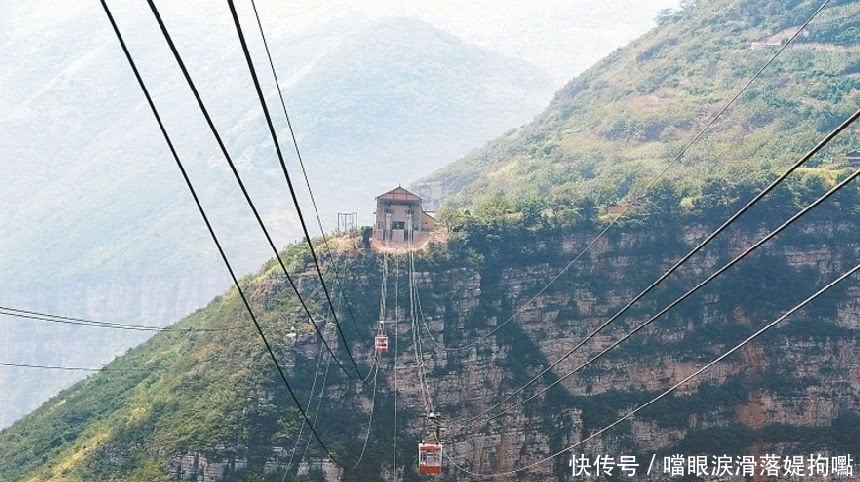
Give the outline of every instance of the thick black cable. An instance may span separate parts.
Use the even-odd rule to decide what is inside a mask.
[[[290,396],[307,423],[311,422],[289,383],[281,366],[255,315],[223,248],[219,241],[189,177],[168,134],[150,94],[123,39],[118,26],[105,0],[100,0],[104,10],[111,24],[127,60],[158,124],[161,132],[191,194],[205,224],[234,283],[244,305],[276,369]],[[343,467],[336,457],[330,452],[321,439],[314,426],[310,424],[310,429],[321,446],[335,464]],[[163,24],[152,0],[147,0],[163,29]]]
[[[163,21],[157,8],[152,0],[148,0],[148,4],[160,27],[161,32],[197,102],[203,116],[221,151],[232,171],[241,191],[265,237],[289,283],[295,293],[311,324],[338,365],[348,377],[355,378],[335,356],[332,350],[314,319],[304,299],[301,295],[294,281],[290,275],[278,250],[247,190],[229,153],[216,127],[186,66]],[[347,353],[349,349],[347,345]]]
[[[14,308],[0,306],[0,315],[22,318],[61,324],[107,328],[132,330],[143,331],[168,332],[218,332],[235,330],[239,327],[217,328],[190,328],[160,327],[152,325],[141,325],[94,321],[82,318],[70,317]]]
[[[233,0],[227,0],[234,22],[238,36],[263,112],[268,127],[272,137],[277,156],[285,177],[307,243],[314,261],[314,265],[331,311],[336,328],[343,342],[344,347],[360,379],[366,384],[372,373],[368,372],[367,376],[362,375],[355,360],[352,355],[349,345],[341,326],[327,286],[323,277],[319,261],[299,203],[281,151],[276,132],[265,98],[261,88],[251,56],[242,31],[235,5]]]
[[[672,302],[659,312],[629,332],[624,336],[572,371],[566,374],[522,402],[523,405],[545,393],[585,367],[589,365],[631,337],[637,332],[657,319],[672,309],[701,288],[705,286],[718,277],[742,259],[777,235],[796,221],[854,180],[860,175],[860,168],[851,175],[833,187],[824,194],[780,225],[715,272]]]
[[[628,203],[596,237],[584,248],[558,273],[540,290],[527,301],[514,311],[508,319],[495,327],[487,333],[478,337],[475,341],[461,346],[445,348],[446,351],[457,351],[467,349],[477,345],[484,339],[491,336],[503,327],[513,321],[515,316],[526,306],[530,305],[565,273],[583,256],[624,216],[635,206],[666,173],[670,168],[678,163],[683,156],[716,122],[737,100],[751,85],[823,10],[828,4],[830,0],[824,0],[820,6],[801,26],[748,81],[728,102],[693,138],[667,165],[664,169],[647,184],[638,195],[632,196],[633,201]]]
[[[693,249],[685,255],[660,277],[632,299],[620,310],[605,322],[591,332],[575,346],[561,357],[549,365],[525,384],[507,396],[501,401],[469,419],[471,421],[483,416],[506,403],[549,372],[553,368],[569,357],[610,324],[622,315],[627,312],[630,307],[667,278],[712,240],[726,229],[786,179],[790,175],[807,162],[837,136],[860,118],[860,108],[841,124],[830,132],[816,145],[724,222]],[[814,207],[836,191],[831,190],[812,205]],[[780,231],[788,226],[782,225],[776,232]],[[844,182],[835,187],[840,189]],[[687,292],[684,297],[692,293]],[[797,214],[804,213],[806,209]],[[848,179],[853,179],[856,174]],[[675,301],[680,302],[683,298]]]
[[[336,283],[340,286],[342,295],[353,326],[357,337],[363,340],[360,330],[356,321],[356,317],[338,271],[334,263],[331,246],[329,244],[320,216],[319,211],[303,161],[298,145],[296,137],[285,103],[284,97],[280,87],[279,80],[267,40],[256,5],[255,0],[251,0],[251,4],[261,36],[271,70],[282,109],[292,140],[301,170],[308,190],[316,218],[329,259],[333,266],[333,271]]]
[[[508,471],[496,473],[475,473],[458,465],[446,452],[446,456],[455,468],[472,476],[487,477],[494,477],[507,476],[533,468],[566,453],[575,448],[584,444],[618,425],[643,409],[657,402],[702,373],[706,371],[773,327],[780,323],[832,288],[851,276],[855,275],[860,269],[860,263],[808,297],[776,319],[772,321],[752,334],[732,348],[703,366],[656,397],[632,410],[626,414],[587,437],[548,456],[535,462],[519,468]]]

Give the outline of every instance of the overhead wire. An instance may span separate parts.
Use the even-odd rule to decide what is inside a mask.
[[[392,467],[394,478],[394,482],[398,482],[397,459],[397,426],[398,422],[397,413],[398,406],[397,401],[398,379],[398,367],[397,360],[398,344],[399,322],[399,277],[398,264],[396,258],[393,260],[394,268],[394,300],[395,304],[394,315],[394,341],[393,374],[394,421],[393,422],[393,463]],[[383,252],[383,257],[387,256]]]
[[[433,334],[431,330],[422,306],[419,293],[417,285],[414,287],[415,293],[415,297],[419,318],[423,325],[425,331],[426,331],[434,346],[438,348],[444,347],[444,343],[438,340]]]
[[[637,407],[621,417],[585,438],[535,462],[512,470],[494,473],[480,473],[469,470],[459,465],[446,452],[445,456],[454,467],[467,474],[478,477],[498,477],[512,475],[536,467],[570,451],[590,441],[628,419],[643,409],[654,404],[691,380],[697,377],[753,340],[783,321],[832,288],[860,271],[860,263],[827,284],[774,320],[765,325],[725,352],[692,373],[657,396]]]
[[[289,272],[276,246],[248,192],[232,158],[206,107],[196,86],[174,42],[161,17],[160,13],[152,0],[147,0],[151,10],[159,25],[161,33],[181,71],[185,80],[196,100],[199,108],[208,126],[232,172],[243,195],[275,256],[279,266],[283,271],[288,282],[294,291],[311,324],[322,340],[327,350],[332,355],[335,362],[348,377],[355,378],[336,356],[321,332],[311,312]],[[357,374],[361,377],[358,367],[349,350],[348,343],[344,340],[349,357],[352,362]]]
[[[316,389],[316,385],[319,377],[321,362],[324,357],[325,352],[321,345],[319,345],[313,380],[312,385],[306,406],[311,407]],[[300,429],[293,446],[290,457],[286,465],[284,476],[281,482],[285,481],[293,462],[297,449],[305,428],[305,421],[300,417]],[[328,360],[326,365],[327,367],[329,362]]]
[[[386,320],[387,316],[388,276],[388,260],[383,252],[382,259],[381,281],[380,298],[380,307],[379,318],[380,322]]]
[[[379,356],[375,355],[375,363],[373,379],[373,396],[368,425],[361,453],[358,459],[352,467],[354,469],[359,465],[365,453],[369,440],[369,436],[373,421],[373,415],[375,408],[375,397],[376,399],[379,365]],[[387,295],[387,289],[386,284],[387,262],[383,266],[383,281],[381,289],[382,297],[380,304],[380,319],[384,319],[385,307],[385,298]],[[301,439],[304,426],[303,420],[282,480],[284,482],[289,473],[296,451]],[[330,358],[326,361],[326,372],[323,379],[323,386],[320,392],[317,407],[314,418],[315,424],[319,413],[319,409],[322,397],[322,392],[325,388]],[[319,359],[318,357],[317,366],[309,400],[307,406],[311,407],[311,402],[313,398],[318,374]],[[300,460],[304,458],[309,448],[310,440],[308,440],[302,456]]]
[[[317,405],[315,410],[314,408],[314,415],[313,426],[315,427],[319,418],[321,412],[322,414],[322,403],[326,388],[326,381],[328,378],[329,367],[331,367],[331,354],[326,359],[325,371],[323,374],[323,382],[318,396],[317,394]],[[300,464],[307,456],[313,442],[312,438],[308,437],[307,443],[305,443],[305,448],[302,452],[302,455],[298,463]],[[288,473],[284,473],[285,480]]]
[[[335,326],[343,342],[343,346],[347,353],[359,378],[366,384],[372,373],[368,372],[367,376],[362,375],[354,358],[340,323],[327,286],[322,274],[319,260],[310,235],[291,179],[288,172],[269,110],[244,36],[235,6],[234,0],[227,0],[232,16],[241,47],[270,133],[280,165],[287,183],[294,206],[314,263],[315,268],[330,308]]]
[[[812,203],[804,208],[782,224],[745,250],[706,279],[695,286],[646,321],[636,327],[621,338],[575,369],[554,381],[546,387],[522,402],[523,405],[536,398],[559,384],[571,376],[592,363],[631,337],[637,332],[657,319],[694,293],[715,279],[753,251],[767,242],[808,212],[816,207],[855,179],[860,175],[860,168],[854,173],[832,188]]]
[[[280,85],[278,76],[257,7],[255,0],[250,1],[255,17],[274,80],[276,89],[282,109],[297,157],[308,191],[323,241],[323,245],[326,246],[330,262],[334,265],[332,250],[323,227],[316,201],[302,157],[294,130],[286,106],[285,100]],[[361,332],[356,321],[356,317],[337,268],[333,267],[334,278],[336,282],[341,288],[341,293],[344,298],[345,305],[350,315],[351,321],[357,336],[361,339]]]
[[[128,324],[96,321],[83,318],[70,317],[4,306],[0,306],[0,315],[4,315],[12,317],[62,324],[131,330],[144,331],[167,332],[221,332],[239,329],[239,327],[211,328],[196,328],[162,327],[151,325]]]
[[[372,384],[373,388],[372,392],[371,409],[368,418],[368,423],[362,449],[359,457],[356,462],[352,465],[351,469],[355,469],[360,463],[363,458],[369,441],[369,435],[373,424],[375,407],[375,401],[377,390],[377,379],[379,367],[379,360],[377,356],[374,364],[371,369],[373,374],[372,379]],[[331,360],[330,354],[326,359],[326,365],[321,388],[318,397],[317,406],[314,412],[314,418],[313,422],[315,427],[321,410],[321,406]],[[309,438],[306,445],[302,456],[299,461],[303,460],[306,456],[313,439]],[[290,460],[285,471],[283,482],[289,473],[289,468],[293,459],[294,451],[291,455]],[[297,447],[300,440],[302,431],[301,428],[295,443]],[[311,395],[311,400],[313,397],[313,389]],[[310,408],[310,400],[308,405]],[[303,422],[302,428],[305,426]]]
[[[99,0],[110,22],[118,41],[153,114],[172,156],[178,167],[210,235],[233,281],[239,295],[281,380],[284,384],[293,402],[306,421],[311,422],[288,381],[275,353],[253,311],[245,294],[208,217],[186,170],[168,134],[152,98],[125,43],[118,26],[105,0]],[[322,448],[335,464],[343,466],[335,456],[329,450],[322,440],[313,425],[309,425],[311,431]],[[164,33],[166,32],[157,9],[152,0],[147,0]]]
[[[406,257],[408,286],[410,299],[410,317],[413,351],[418,372],[419,384],[425,415],[433,414],[432,398],[429,396],[427,386],[424,368],[423,354],[420,342],[420,335],[417,320],[416,305],[414,295],[414,271],[411,258],[411,250],[409,250]]]
[[[641,200],[642,200],[651,189],[686,153],[747,90],[752,84],[776,59],[825,8],[831,0],[824,0],[817,10],[802,24],[794,34],[785,41],[782,45],[769,59],[725,105],[693,138],[642,190],[638,195],[632,197],[633,201],[627,203],[621,211],[569,262],[534,295],[513,312],[506,320],[486,333],[477,337],[474,341],[460,346],[444,348],[447,351],[460,351],[476,346],[484,339],[490,337],[512,321],[525,307],[530,305],[546,292],[546,290],[565,274],[580,258],[590,251],[607,232]]]
[[[192,328],[160,327],[152,325],[138,325],[96,321],[84,318],[64,316],[17,308],[0,306],[0,315],[63,324],[95,327],[160,332],[180,332],[184,333],[195,332],[221,332],[242,329],[242,327],[208,328]],[[86,367],[73,367],[49,365],[6,363],[0,363],[0,366],[52,369],[71,371],[87,371],[91,372],[104,371],[108,372],[115,371],[132,371],[136,369],[118,369]],[[318,374],[315,371],[314,385]],[[304,421],[302,421],[302,430],[304,427]],[[314,297],[315,292],[309,296]]]
[[[372,427],[375,409],[375,402],[377,391],[379,365],[377,362],[373,377],[373,388],[370,411],[368,423],[361,451],[359,457],[352,467],[353,470],[359,466],[365,454],[368,445],[371,428]]]
[[[71,371],[100,372],[112,372],[116,373],[133,372],[151,372],[151,369],[143,368],[127,368],[119,369],[104,367],[99,368],[93,367],[81,367],[57,365],[36,364],[7,362],[0,362],[0,366],[10,367],[25,368],[50,369],[54,370]]]
[[[309,426],[316,426],[319,416],[321,412],[322,404],[326,387],[326,382],[330,366],[331,356],[327,358],[326,368],[324,374],[322,387],[317,399],[317,404],[316,408],[314,412],[314,416],[313,425]],[[312,440],[311,438],[308,438],[302,457],[298,460],[304,460],[309,450]]]
[[[830,132],[816,145],[724,222],[695,247],[674,264],[654,282],[633,298],[620,310],[590,333],[575,346],[545,368],[525,384],[507,396],[501,401],[467,420],[472,421],[485,415],[506,403],[529,386],[539,380],[551,370],[569,357],[610,324],[622,315],[627,312],[630,307],[673,273],[683,264],[732,224],[786,179],[790,175],[807,162],[818,153],[839,134],[849,127],[860,118],[860,108],[841,124]],[[822,202],[856,177],[858,173],[854,173],[826,193],[806,208],[798,213],[762,240],[765,242],[787,227],[799,217]],[[712,280],[716,276],[712,275],[704,284],[698,285],[670,304],[666,311],[687,297]],[[720,273],[737,262],[749,252],[736,258],[716,273]],[[666,312],[662,311],[649,322]],[[560,383],[557,379],[554,384]]]
[[[322,278],[322,274],[320,270],[319,264],[315,254],[314,252],[314,257],[318,273],[319,277],[320,275],[320,280],[324,283],[323,279]],[[335,311],[333,304],[331,303],[331,299],[326,288],[323,289],[325,290],[328,299],[329,305],[334,315]],[[232,9],[234,16],[234,20],[235,18],[237,25],[237,29],[238,27],[238,18],[236,14],[232,4],[233,2],[230,0],[228,0],[231,6],[231,11]],[[347,344],[344,336],[343,338],[343,334],[341,330],[340,332],[340,326],[337,322],[336,324],[337,326],[340,333],[340,334],[344,340],[345,345],[347,349],[347,351],[349,350],[348,346],[348,342]],[[308,240],[309,245],[311,245],[311,249],[313,252],[313,248],[311,243],[310,242],[310,238],[307,234],[306,226],[302,225],[305,229],[306,237]],[[246,305],[247,306],[248,306],[249,312],[250,313],[251,313],[252,318],[254,317],[253,313],[250,310],[250,306],[249,306],[247,305],[247,301],[245,299]],[[236,285],[241,295],[241,287],[239,287],[238,282],[239,281],[236,281]],[[359,375],[360,376],[361,376],[360,371],[359,373],[358,368],[356,364],[355,366],[356,370]],[[105,7],[107,10],[107,7],[103,0],[102,1],[102,3]],[[257,84],[258,90],[259,92],[259,87],[255,78],[255,84]],[[213,232],[210,227],[210,232],[212,233],[214,238],[214,232]],[[413,327],[415,322],[415,318],[413,316]],[[272,120],[268,119],[270,124],[270,129],[271,127],[271,121]],[[151,1],[151,0],[150,1],[150,6],[154,6]],[[317,436],[317,440],[322,444],[322,443]],[[263,100],[261,96],[261,101],[262,99],[264,104],[265,104],[264,99]],[[355,364],[355,360],[353,358],[353,364]],[[260,332],[261,336],[263,335],[261,330]],[[298,405],[300,410],[301,410],[301,406],[299,405]],[[151,103],[151,108],[152,106],[154,111],[154,105],[153,107]],[[275,360],[276,366],[277,364],[277,360]],[[378,372],[378,365],[377,368],[376,372]],[[118,30],[117,29],[117,34],[119,34]],[[282,164],[283,164],[283,160],[281,159]],[[352,358],[351,354],[350,353],[350,358]],[[112,17],[111,19],[112,23],[113,23]],[[246,57],[247,55],[247,49],[246,51]],[[511,319],[512,321],[513,317],[512,315]],[[483,335],[485,336],[489,336],[489,334],[487,335]],[[495,329],[502,327],[500,326]],[[110,17],[110,13],[108,12],[108,13]],[[243,43],[243,48],[244,46],[244,41]],[[250,57],[249,59],[248,57],[249,61],[250,63]],[[276,142],[276,147],[277,145],[277,140]],[[202,207],[201,209],[201,214],[202,212]],[[225,263],[226,261],[226,256],[225,258]],[[259,330],[259,324],[258,326],[257,324],[258,328]],[[283,380],[286,382],[286,379]],[[310,427],[313,429],[313,426]],[[125,47],[123,47],[124,49],[125,51]],[[160,120],[159,118],[159,122],[160,124]],[[172,151],[172,147],[171,145],[171,149]],[[280,154],[279,152],[279,156],[280,158]],[[288,181],[289,183],[289,179],[288,177]],[[189,185],[190,187],[190,183],[189,181]],[[199,207],[199,203],[198,201],[198,205]],[[217,245],[217,241],[216,239],[216,243]],[[229,269],[229,265],[228,263],[228,267]],[[231,269],[231,273],[232,275],[232,271]],[[420,335],[419,333],[419,337],[420,339]],[[279,370],[280,372],[280,368],[279,366]],[[374,379],[375,381],[375,377],[374,375]],[[555,281],[555,280],[556,279],[552,280]],[[549,282],[552,283],[552,282],[553,281]],[[507,323],[507,322],[508,321],[504,322]],[[298,403],[297,400],[296,403]],[[825,4],[827,3],[826,1]],[[241,32],[240,35],[241,37]],[[130,61],[130,56],[129,59]],[[264,109],[265,111],[265,106]],[[166,132],[165,135],[166,137]],[[178,157],[177,160],[178,162]],[[196,194],[195,197],[196,199]],[[300,215],[301,217],[301,212]],[[208,221],[207,224],[208,226]],[[219,248],[220,250],[220,245]],[[565,270],[567,269],[566,267]],[[243,298],[244,300],[244,295]],[[256,320],[255,323],[256,325]],[[271,353],[271,348],[270,351]],[[370,376],[369,374],[368,377]]]
[[[309,411],[312,405],[316,391],[316,386],[320,371],[320,361],[324,358],[326,359],[323,378],[320,393],[317,398],[317,405],[314,411],[314,424],[317,421],[321,405],[322,396],[328,376],[328,372],[331,364],[331,357],[325,355],[327,354],[320,345],[317,358],[312,385],[307,404]],[[306,425],[305,421],[301,418],[299,432],[293,445],[281,482],[285,482],[288,476],[302,439],[303,433]],[[301,460],[306,456],[312,439],[308,439],[300,459]],[[309,294],[307,298],[314,298],[322,288],[318,286],[314,291]],[[339,262],[332,258],[332,263],[328,267],[333,267]],[[378,368],[378,358],[377,360],[377,370]]]
[[[433,402],[433,395],[430,389],[427,380],[426,369],[424,361],[424,355],[420,319],[420,303],[416,287],[414,257],[414,251],[410,241],[408,245],[407,259],[409,264],[409,276],[411,296],[411,310],[413,321],[413,330],[419,358],[419,366],[421,375],[422,387],[422,391],[425,391],[429,409],[428,414],[436,414],[435,408]]]

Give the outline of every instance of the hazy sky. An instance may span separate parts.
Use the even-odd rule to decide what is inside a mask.
[[[258,0],[257,5],[265,23],[278,22],[278,30],[299,32],[342,15],[359,14],[370,17],[389,16],[410,16],[420,18],[469,42],[529,61],[545,70],[559,86],[610,52],[651,28],[655,15],[659,10],[677,6],[678,0],[540,0],[534,1],[512,0],[413,0],[322,0],[306,1],[284,0]],[[25,2],[0,0],[0,8],[4,13],[0,22],[0,32],[30,32],[50,28],[75,16],[91,13],[90,9],[100,10],[99,2],[76,0],[58,2],[54,0],[32,0]],[[226,2],[210,0],[163,0],[158,3],[166,15],[180,15],[200,21],[220,23],[230,22]],[[113,0],[108,3],[120,10],[129,0]],[[240,9],[246,0],[239,0]]]

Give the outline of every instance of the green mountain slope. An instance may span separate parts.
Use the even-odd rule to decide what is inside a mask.
[[[517,197],[566,201],[589,198],[601,205],[616,204],[631,194],[639,195],[646,182],[664,168],[755,74],[820,5],[820,1],[737,0],[687,3],[685,10],[662,15],[660,27],[614,53],[565,86],[541,116],[523,128],[512,131],[429,177],[427,184],[437,181],[454,205],[465,206],[500,192]],[[708,177],[753,179],[765,168],[784,165],[808,150],[821,135],[837,125],[860,105],[860,38],[857,34],[860,5],[856,1],[831,2],[697,143],[666,174],[695,197]],[[860,147],[855,131],[838,139],[816,163],[828,165],[844,163],[844,154]]]
[[[274,441],[293,431],[297,411],[289,409],[284,388],[277,383],[275,371],[234,289],[177,324],[173,328],[209,330],[190,333],[182,331],[164,332],[109,364],[104,373],[93,375],[45,403],[39,410],[5,432],[0,451],[5,459],[0,480],[24,480],[25,474],[36,474],[32,480],[117,480],[120,476],[138,480],[161,480],[166,478],[164,456],[185,451],[207,452],[230,446],[234,452],[238,439],[252,451],[261,440]],[[246,277],[244,283],[264,328],[290,371],[307,376],[306,360],[292,353],[293,346],[307,345],[311,327],[296,320],[297,300],[285,294],[289,289],[285,279],[274,277],[270,269],[253,277]],[[346,377],[333,372],[328,378],[331,385]],[[53,462],[48,466],[39,466],[46,461]],[[255,457],[244,454],[253,463]]]

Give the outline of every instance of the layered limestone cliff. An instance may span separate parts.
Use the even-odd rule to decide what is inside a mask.
[[[787,232],[621,345],[542,396],[523,405],[504,405],[512,410],[500,418],[472,420],[527,381],[551,361],[558,360],[635,296],[705,235],[707,228],[693,225],[679,230],[634,229],[607,236],[545,290],[558,271],[592,239],[590,233],[532,240],[538,251],[511,257],[514,247],[489,261],[490,251],[478,250],[485,258],[466,267],[433,262],[433,250],[419,258],[413,280],[420,302],[414,326],[410,318],[405,257],[394,258],[398,275],[390,280],[387,319],[398,321],[388,328],[392,350],[381,358],[374,416],[376,444],[364,457],[374,478],[392,474],[393,400],[396,392],[401,456],[396,470],[414,474],[415,442],[432,434],[423,418],[424,405],[412,339],[414,329],[421,329],[428,392],[444,423],[442,438],[447,455],[445,480],[481,480],[454,468],[451,462],[476,473],[504,472],[529,464],[578,442],[673,385],[777,317],[857,262],[860,246],[857,224],[827,221]],[[850,279],[819,300],[633,418],[576,449],[573,454],[655,457],[655,471],[663,470],[664,457],[673,454],[696,455],[844,455],[845,445],[839,445],[838,420],[860,413],[860,302],[860,282]],[[769,229],[759,225],[732,231],[690,261],[672,277],[547,375],[513,400],[519,402],[585,362],[759,239]],[[352,447],[361,449],[373,393],[343,379],[327,386],[325,413],[338,418],[340,407],[350,407],[355,437],[347,458],[353,458]],[[526,471],[525,480],[568,480],[570,453]],[[306,475],[310,466],[328,482],[350,478],[325,464],[325,458],[313,454],[303,461],[296,476]],[[378,295],[379,274],[356,277],[349,289],[353,299],[369,300]],[[196,453],[175,458],[176,474],[196,473],[205,480],[219,480],[218,471],[190,463]],[[269,447],[266,473],[286,471],[291,443]],[[293,360],[313,360],[319,345],[314,335],[300,335],[292,349]],[[354,354],[369,357],[369,352],[356,345]],[[236,465],[235,459],[224,459],[217,467]],[[744,480],[741,475],[713,480]]]
[[[434,426],[424,418],[428,408],[440,413],[445,470],[439,480],[485,480],[480,474],[509,472],[559,453],[557,457],[499,480],[571,481],[571,457],[633,456],[656,472],[622,480],[664,480],[673,456],[735,457],[856,455],[860,425],[860,281],[851,278],[663,399],[571,451],[566,451],[699,369],[857,263],[860,258],[860,227],[831,211],[794,226],[605,355],[590,360],[765,235],[780,216],[755,216],[725,233],[567,359],[566,354],[662,274],[713,228],[700,224],[654,226],[634,220],[608,233],[563,273],[559,272],[593,240],[597,227],[569,230],[476,225],[455,233],[446,245],[432,245],[416,254],[410,283],[408,255],[382,255],[358,247],[340,255],[341,282],[330,285],[341,323],[365,383],[349,378],[325,353],[281,273],[273,263],[241,281],[291,385],[321,437],[343,467],[332,462],[305,427],[233,289],[183,321],[184,326],[207,326],[231,331],[159,334],[97,375],[62,394],[2,434],[6,443],[20,444],[43,426],[54,427],[32,440],[49,462],[30,461],[24,452],[11,452],[18,465],[0,468],[0,473],[34,474],[34,480],[180,480],[207,481],[286,480],[417,480],[417,443],[435,439]],[[324,310],[311,262],[296,251],[289,254],[294,278],[344,369],[355,376],[335,326]],[[371,340],[379,316],[383,258],[389,263],[385,319],[390,350],[375,362],[372,346],[357,341],[356,331]],[[558,366],[500,407],[493,407],[558,359]],[[745,480],[744,475],[709,474],[700,480]],[[529,398],[565,375],[564,380],[544,394]],[[424,367],[425,391],[419,380]]]

